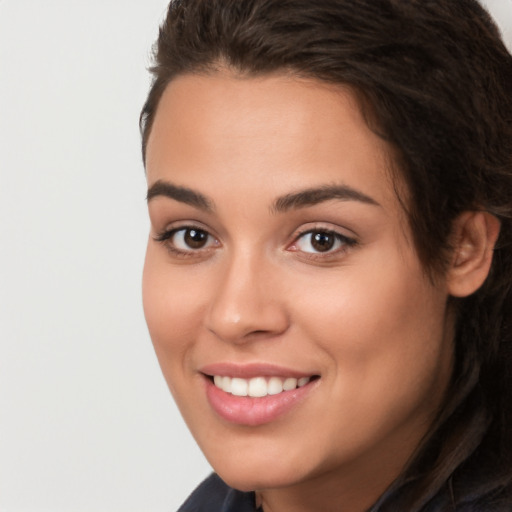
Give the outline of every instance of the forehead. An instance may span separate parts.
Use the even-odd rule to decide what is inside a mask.
[[[234,179],[244,180],[246,185],[261,186],[261,180],[285,177],[289,188],[300,188],[334,182],[362,188],[369,195],[376,194],[387,201],[396,200],[390,177],[390,152],[386,142],[371,131],[363,117],[355,94],[350,88],[282,74],[259,77],[244,77],[225,72],[209,75],[185,75],[178,77],[168,85],[160,101],[149,138],[147,150],[147,171],[149,184],[159,179],[186,180],[185,185],[215,181],[216,185],[227,175],[226,186]]]

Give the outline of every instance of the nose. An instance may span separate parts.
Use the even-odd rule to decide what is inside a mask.
[[[206,317],[206,326],[215,336],[224,341],[232,343],[246,343],[252,340],[272,338],[284,333],[288,329],[289,321],[285,305],[285,301],[280,292],[279,270],[263,259],[246,255],[238,257],[233,257],[231,261],[226,261],[222,270],[217,276],[215,290]]]

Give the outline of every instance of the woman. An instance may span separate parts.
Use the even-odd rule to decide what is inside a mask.
[[[512,509],[511,359],[512,61],[487,13],[473,0],[321,0],[185,0],[172,2],[158,40],[153,84],[140,118],[151,224],[143,282],[145,315],[161,368],[187,424],[215,471],[179,510],[198,511],[503,511]]]

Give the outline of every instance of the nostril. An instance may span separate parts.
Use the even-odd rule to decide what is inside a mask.
[[[270,336],[274,333],[272,331],[268,330],[253,330],[245,335],[246,338],[251,337],[261,337]]]

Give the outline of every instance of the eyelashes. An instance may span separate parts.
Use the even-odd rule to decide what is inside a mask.
[[[305,259],[328,259],[334,256],[339,256],[358,243],[356,239],[345,235],[335,230],[319,227],[301,231],[293,235],[291,243],[286,246],[286,251],[301,253]],[[172,255],[182,258],[197,257],[203,258],[212,251],[223,246],[219,240],[205,229],[197,226],[190,225],[170,229],[158,234],[154,239],[165,246]]]
[[[291,251],[299,251],[313,255],[317,255],[337,253],[355,245],[358,242],[353,238],[348,237],[336,231],[320,228],[316,228],[298,234],[291,246],[287,249]]]
[[[156,241],[161,243],[172,253],[176,255],[185,257],[194,255],[194,253],[198,253],[212,248],[221,246],[219,241],[204,229],[193,226],[186,226],[165,231],[159,234],[155,238]]]

